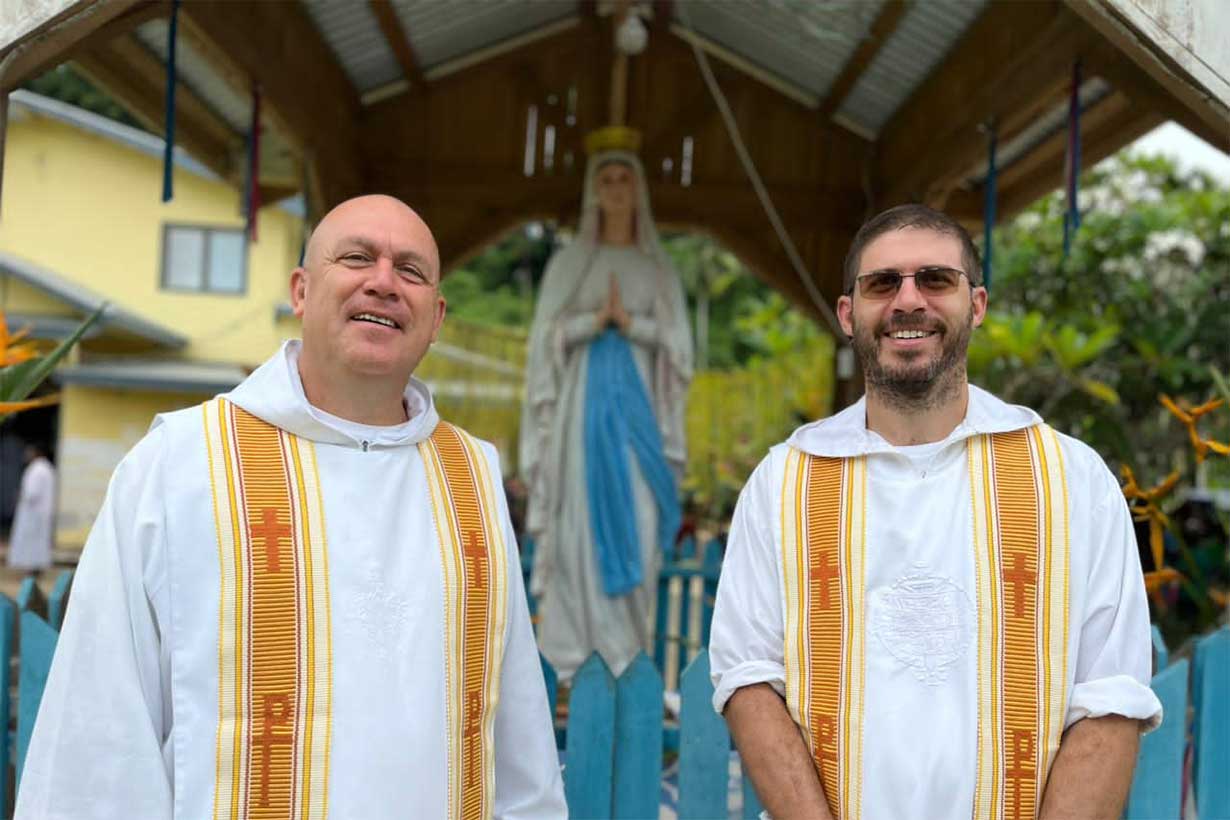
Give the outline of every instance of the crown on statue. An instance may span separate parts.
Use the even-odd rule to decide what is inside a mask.
[[[612,125],[595,130],[586,136],[585,145],[587,153],[591,155],[605,151],[620,150],[636,153],[639,149],[641,144],[641,134],[638,130],[625,126]]]

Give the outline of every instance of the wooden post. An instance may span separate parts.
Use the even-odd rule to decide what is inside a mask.
[[[616,43],[612,62],[609,125],[626,125],[627,115],[628,56],[621,51]],[[617,32],[629,13],[630,0],[619,0],[613,19],[612,37]]]

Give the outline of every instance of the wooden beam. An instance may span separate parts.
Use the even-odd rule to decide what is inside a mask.
[[[1055,0],[1043,2],[992,3],[951,52],[884,128],[877,173],[884,205],[942,197],[985,153],[985,137],[978,126],[993,119],[999,122],[1001,143],[1011,138],[1014,125],[1024,126],[1020,112],[1038,108],[1042,101],[1048,101],[1062,85],[1083,42],[1072,15]]]
[[[135,117],[156,133],[163,133],[165,126],[165,65],[131,35],[124,35],[109,43],[78,54],[74,62],[90,80],[100,86]],[[185,84],[179,81],[176,91],[177,142],[198,160],[225,179],[235,181],[240,177],[237,159],[243,152],[242,139]]]
[[[1149,4],[1132,3],[1140,7],[1130,16],[1107,0],[1064,0],[1074,13],[1100,35],[1099,39],[1130,59],[1135,65],[1152,78],[1165,97],[1174,101],[1208,126],[1212,133],[1223,135],[1230,131],[1230,110],[1225,99],[1218,99],[1218,94],[1209,92],[1191,71],[1195,57],[1172,32],[1158,40],[1149,41],[1169,29],[1169,23],[1154,26],[1152,32],[1139,30],[1141,19],[1153,13],[1145,10]],[[1221,11],[1221,3],[1193,3],[1188,1],[1178,7],[1193,6],[1191,13],[1171,14],[1177,19],[1185,19],[1187,25],[1195,25],[1200,6],[1213,15],[1212,8]],[[1167,16],[1166,4],[1161,4],[1162,20]],[[1128,23],[1129,16],[1137,17],[1135,22]],[[1179,117],[1171,114],[1171,118],[1183,123]],[[1172,53],[1164,43],[1176,49]],[[1220,85],[1225,88],[1225,77]]]
[[[390,0],[369,0],[369,5],[385,38],[401,66],[405,78],[415,90],[422,88],[426,82],[416,55]]]
[[[866,36],[848,60],[828,90],[826,96],[821,102],[819,108],[821,120],[828,120],[838,109],[862,74],[879,52],[888,38],[898,26],[909,7],[907,0],[887,0],[880,9],[870,27]]]
[[[344,199],[362,192],[364,183],[357,128],[360,112],[359,97],[301,4],[246,0],[231,2],[204,0],[181,6],[181,32],[239,94],[250,95],[253,83],[261,85],[263,108],[278,131],[286,137],[308,165],[310,212],[318,215]]]
[[[6,93],[61,63],[68,61],[76,49],[89,45],[95,33],[103,30],[104,36],[113,37],[118,32],[111,24],[152,4],[140,0],[87,1],[77,4],[69,11],[41,30],[15,44],[0,57],[0,93]],[[134,27],[138,24],[133,17],[128,27]]]
[[[1117,94],[1104,101],[1082,117],[1082,140],[1081,151],[1083,167],[1090,167],[1121,149],[1124,145],[1144,135],[1163,122],[1165,118],[1153,110],[1133,104],[1127,97]],[[1011,179],[1011,186],[1005,186],[1001,192],[999,211],[1004,219],[1027,207],[1046,194],[1061,187],[1063,182],[1067,135],[1065,130],[1059,132],[1041,145],[1030,156],[1037,155],[1032,161],[1038,171]]]
[[[998,213],[1001,220],[1009,218],[1047,194],[1062,187],[1068,137],[1066,128],[1061,128],[1000,173]],[[1083,113],[1081,118],[1082,162],[1084,167],[1092,166],[1158,125],[1164,119],[1156,111],[1138,105],[1123,93],[1116,92]],[[984,188],[980,185],[971,190],[954,192],[946,204],[945,211],[968,226],[980,227],[982,223]]]
[[[1103,42],[1086,54],[1086,69],[1088,74],[1101,76],[1117,89],[1125,94],[1139,105],[1147,107],[1180,125],[1221,150],[1230,153],[1230,131],[1213,127],[1177,98],[1168,92],[1157,80],[1109,42]]]

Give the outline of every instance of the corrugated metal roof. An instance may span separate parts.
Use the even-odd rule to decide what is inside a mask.
[[[422,69],[427,70],[460,57],[577,14],[578,5],[575,0],[536,0],[530,3],[519,0],[452,0],[448,3],[437,0],[392,0],[395,10]]]
[[[806,92],[817,101],[821,100],[848,60],[864,38],[885,0],[867,0],[863,2],[812,2],[808,0],[767,0],[763,2],[719,2],[676,4],[674,16],[698,34],[721,45]]]
[[[997,152],[997,167],[1002,171],[1057,133],[1068,128],[1069,109],[1070,103],[1066,100],[1053,106],[1007,142],[1001,143]],[[1081,112],[1087,112],[1112,94],[1113,88],[1101,77],[1095,77],[1082,83],[1079,95]],[[983,182],[987,176],[985,164],[981,163],[965,175],[967,188]]]
[[[177,77],[237,133],[244,133],[248,130],[251,113],[251,101],[249,97],[239,94],[218,74],[216,70],[181,33],[176,44]],[[165,64],[167,57],[168,20],[159,18],[144,23],[135,30],[135,36]]]
[[[176,45],[177,78],[192,91],[237,134],[246,135],[250,127],[252,104],[251,96],[239,93],[193,45],[189,40],[181,35]],[[297,177],[297,165],[287,140],[271,124],[267,116],[262,116],[261,166],[263,175],[275,174],[283,179]],[[167,19],[155,19],[141,25],[133,32],[139,40],[165,63],[167,55]]]
[[[988,4],[990,0],[927,0],[912,4],[896,29],[856,83],[838,111],[836,116],[871,134],[877,135],[890,118],[938,64]]]
[[[360,94],[376,89],[404,78],[402,69],[379,24],[369,4],[334,0],[302,0],[305,7],[351,81]]]

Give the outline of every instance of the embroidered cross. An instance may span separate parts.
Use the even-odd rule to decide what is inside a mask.
[[[277,522],[277,513],[274,508],[266,507],[261,510],[262,523],[257,526],[249,526],[250,537],[254,542],[258,539],[263,539],[268,571],[277,574],[280,570],[280,542],[291,535],[291,528],[287,525]]]
[[[820,551],[819,556],[819,564],[810,569],[809,578],[820,581],[820,608],[826,610],[830,608],[830,594],[829,589],[831,580],[839,577],[839,568],[835,565],[828,563],[828,552]]]
[[[1003,579],[1014,586],[1014,604],[1015,616],[1019,618],[1024,617],[1026,586],[1036,586],[1037,580],[1036,572],[1028,570],[1025,565],[1025,555],[1017,552],[1014,556],[1014,565],[1013,569],[1003,572]]]
[[[463,554],[472,560],[471,567],[473,571],[472,585],[477,589],[483,589],[485,585],[485,577],[482,571],[482,562],[487,556],[486,550],[479,544],[479,534],[475,531],[471,531],[468,535],[468,540],[463,549]]]
[[[1023,790],[1027,785],[1022,781],[1028,781],[1028,786],[1032,787],[1036,769],[1034,765],[1034,735],[1032,731],[1014,728],[1011,733],[1012,765],[1006,770],[1006,775],[1012,786],[1014,811],[1013,816],[1020,816],[1021,812],[1020,804]]]
[[[259,736],[253,741],[254,745],[260,747],[260,788],[259,807],[269,807],[269,788],[272,747],[276,745],[290,745],[293,740],[293,732],[275,733],[276,728],[285,727],[289,724],[291,708],[290,694],[270,694],[263,697],[262,727]]]
[[[829,715],[821,715],[817,721],[816,728],[815,754],[818,760],[835,762],[837,758],[835,722],[833,717]]]
[[[465,753],[465,766],[468,780],[476,776],[474,769],[478,764],[481,751],[481,740],[478,736],[481,731],[482,698],[480,692],[472,691],[467,694],[467,700],[465,714],[465,723],[463,731],[463,742],[466,746]]]

